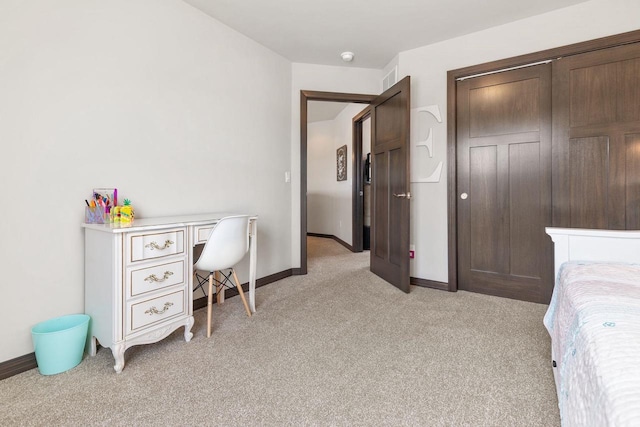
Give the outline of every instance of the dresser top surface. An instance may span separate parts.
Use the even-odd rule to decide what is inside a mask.
[[[93,224],[83,223],[82,227],[93,230],[110,233],[119,233],[159,229],[171,227],[190,226],[204,225],[214,223],[225,217],[229,216],[242,215],[238,213],[222,212],[208,213],[146,218],[136,218],[131,224],[120,224],[116,223],[104,224]],[[249,215],[252,220],[257,220],[257,215]]]

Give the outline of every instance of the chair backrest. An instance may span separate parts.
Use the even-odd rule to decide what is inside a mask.
[[[195,269],[210,272],[231,268],[242,260],[249,248],[249,216],[245,215],[223,217],[215,226],[210,234],[201,254],[198,260],[194,265]]]

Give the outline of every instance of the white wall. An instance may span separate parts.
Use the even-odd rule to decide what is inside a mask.
[[[334,235],[334,226],[336,221],[333,209],[333,184],[336,179],[335,174],[335,167],[331,167],[335,164],[334,120],[327,120],[312,123],[308,123],[308,143],[307,152],[308,156],[307,185],[307,232]]]
[[[639,29],[640,25],[640,0],[595,0],[443,42],[400,53],[398,61],[400,78],[411,75],[412,91],[412,108],[435,104],[439,105],[444,123],[440,124],[431,119],[428,125],[433,127],[434,137],[434,158],[429,158],[412,146],[413,160],[412,176],[424,176],[434,169],[439,160],[445,162],[441,180],[438,184],[424,183],[412,184],[412,242],[416,247],[416,257],[411,264],[411,276],[443,282],[448,282],[447,259],[447,239],[446,118],[446,71],[473,65]],[[412,134],[412,144],[418,136]]]
[[[235,211],[259,214],[258,278],[291,268],[291,185],[284,182],[284,171],[290,170],[291,138],[291,63],[179,0],[100,0],[3,0],[0,4],[0,140],[4,149],[0,161],[0,191],[5,219],[0,222],[0,258],[2,262],[0,327],[0,362],[33,352],[29,328],[40,321],[60,315],[83,312],[83,206],[93,187],[118,187],[121,198],[131,198],[139,217],[214,211]],[[240,268],[241,281],[248,278],[248,269]]]
[[[352,119],[366,107],[366,105],[360,104],[351,104],[336,117],[334,129],[335,139],[334,152],[343,145],[347,145],[347,180],[338,182],[334,180],[336,187],[336,196],[337,204],[335,208],[336,215],[338,219],[338,227],[334,235],[350,245],[353,245],[352,236],[353,192],[352,188],[353,184],[353,169],[354,165],[353,150],[353,124]]]
[[[363,121],[362,125],[363,135],[362,134],[363,142],[363,147],[362,151],[363,155],[363,168],[366,166],[365,161],[367,154],[371,153],[371,119],[370,117]],[[363,201],[364,205],[364,218],[363,225],[369,227],[371,224],[371,184],[363,181],[364,185],[363,191],[364,193]]]
[[[308,124],[307,135],[308,139],[307,168],[307,231],[311,233],[329,234],[337,237],[348,244],[352,245],[352,213],[353,157],[352,118],[362,111],[365,105],[359,104],[349,104],[334,120],[312,123]],[[337,181],[336,172],[336,150],[343,145],[347,145],[347,181]],[[370,141],[363,141],[363,145],[370,145]]]
[[[300,118],[300,90],[307,90],[367,94],[377,94],[381,92],[382,70],[347,67],[326,66],[311,64],[292,63],[291,116],[291,155],[292,187],[291,222],[292,226],[291,241],[291,262],[293,267],[300,267],[300,128],[299,124]]]

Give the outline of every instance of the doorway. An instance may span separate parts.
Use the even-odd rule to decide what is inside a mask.
[[[332,239],[352,252],[360,252],[369,249],[370,211],[369,207],[370,195],[370,183],[367,165],[371,150],[371,122],[367,107],[363,110],[362,104],[324,101],[310,101],[308,105],[307,154],[307,205],[308,209],[307,224],[307,236]]]
[[[343,93],[308,91],[302,90],[301,95],[300,124],[301,137],[301,167],[300,188],[301,212],[300,245],[301,249],[300,274],[307,274],[307,255],[308,209],[307,197],[308,189],[308,127],[309,101],[318,101],[363,104],[363,108],[375,99],[377,95],[351,94]],[[348,154],[353,160],[347,164],[351,167],[351,172],[346,172],[352,176],[352,200],[358,201],[361,190],[364,195],[359,172],[363,167],[363,163],[361,157],[354,152]],[[354,147],[359,146],[361,151],[361,143],[353,143]],[[356,139],[356,134],[352,136]]]

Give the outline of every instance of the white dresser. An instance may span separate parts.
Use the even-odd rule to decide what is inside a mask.
[[[114,370],[121,373],[125,363],[124,353],[130,346],[158,342],[180,327],[184,327],[184,336],[187,343],[192,338],[193,314],[192,288],[193,268],[192,246],[205,242],[216,222],[232,213],[214,213],[171,217],[138,219],[125,228],[109,224],[83,224],[85,231],[85,313],[91,317],[88,350],[90,355],[96,355],[96,340],[104,347],[110,347],[115,360]],[[255,293],[257,217],[252,217],[250,223],[250,262],[249,303],[251,310],[255,312]]]

